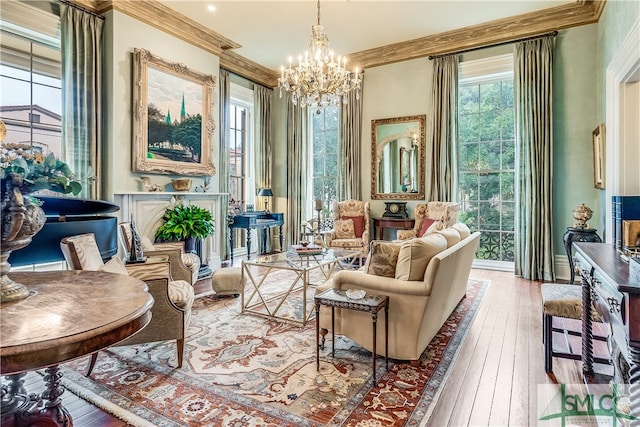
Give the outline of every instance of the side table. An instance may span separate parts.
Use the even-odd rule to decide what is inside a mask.
[[[335,358],[335,308],[356,310],[371,313],[373,330],[372,366],[373,370],[373,383],[376,384],[376,355],[377,322],[378,312],[384,308],[385,314],[385,366],[388,371],[388,314],[389,296],[377,295],[366,294],[362,299],[351,299],[347,297],[344,290],[333,289],[329,289],[314,296],[316,315],[316,370],[319,371],[320,325],[320,305],[331,306],[332,349],[331,354]]]
[[[569,284],[573,284],[575,279],[574,261],[572,254],[572,246],[573,242],[591,242],[602,243],[601,239],[598,235],[596,229],[589,228],[569,227],[563,236],[564,247],[567,254],[570,268],[570,279]]]
[[[401,218],[382,217],[378,218],[373,218],[373,232],[372,234],[375,239],[375,232],[378,228],[378,240],[383,240],[384,230],[386,228],[409,230],[413,229],[415,223],[415,219],[411,218]]]

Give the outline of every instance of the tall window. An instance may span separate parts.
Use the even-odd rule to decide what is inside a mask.
[[[19,143],[31,145],[33,149],[45,154],[53,153],[58,157],[63,158],[61,134],[61,54],[59,46],[52,46],[44,43],[35,36],[30,38],[1,30],[0,39],[0,47],[2,51],[0,58],[0,117],[7,127],[7,134],[4,143]]]
[[[461,63],[459,89],[459,199],[461,203],[460,221],[468,224],[471,230],[482,232],[477,258],[491,261],[512,263],[514,259],[515,177],[515,139],[513,65],[512,55],[505,55],[500,57]]]
[[[309,109],[312,137],[312,146],[310,151],[311,161],[310,185],[312,196],[309,201],[321,200],[323,208],[322,213],[323,218],[327,217],[333,204],[337,200],[338,180],[338,156],[339,122],[340,111],[339,107],[331,106],[319,110]],[[308,213],[310,218],[318,215],[314,204],[308,204]]]

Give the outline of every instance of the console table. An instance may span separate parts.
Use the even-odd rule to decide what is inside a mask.
[[[609,325],[611,332],[612,359],[615,371],[613,383],[621,385],[630,384],[628,392],[630,398],[632,414],[637,417],[640,415],[640,283],[629,276],[629,264],[621,259],[618,252],[612,245],[589,242],[573,243],[576,250],[574,261],[582,279],[583,312],[582,317],[582,356],[583,372],[586,383],[591,382],[594,377],[593,364],[593,353],[592,310],[584,308],[594,307],[600,315],[604,323]],[[628,366],[628,369],[619,369],[623,366]]]
[[[23,425],[73,425],[70,415],[60,402],[64,389],[60,384],[61,374],[58,370],[58,364],[105,349],[123,340],[144,328],[151,319],[152,298],[145,283],[132,277],[104,272],[76,271],[8,273],[12,279],[27,286],[32,295],[22,300],[1,304],[0,309],[0,319],[3,331],[0,346],[0,373],[8,378],[9,384],[3,385],[2,408],[2,426]],[[45,368],[46,389],[36,400],[24,389],[22,380],[27,371]]]
[[[279,238],[280,248],[283,248],[283,235],[282,230],[284,222],[284,213],[274,213],[262,211],[255,212],[246,212],[239,215],[230,216],[228,223],[230,238],[230,254],[231,262],[233,262],[234,244],[234,235],[233,230],[239,228],[247,230],[247,236],[246,240],[247,250],[247,260],[250,260],[251,238],[251,229],[262,230],[263,234],[261,238],[266,239],[266,230],[269,228],[279,226]]]
[[[415,219],[409,218],[399,218],[383,217],[373,218],[373,235],[375,239],[375,230],[378,229],[378,240],[383,240],[384,229],[387,228],[409,230],[413,228],[415,224]]]

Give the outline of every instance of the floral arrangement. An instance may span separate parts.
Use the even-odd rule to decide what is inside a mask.
[[[64,162],[56,158],[54,154],[43,155],[29,144],[21,143],[3,143],[0,147],[0,178],[4,179],[11,175],[22,177],[21,193],[30,193],[42,190],[47,190],[59,193],[78,195],[82,189],[82,185],[75,177],[68,165]]]

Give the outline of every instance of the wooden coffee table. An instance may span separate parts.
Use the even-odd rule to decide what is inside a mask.
[[[335,358],[335,308],[347,309],[367,312],[371,313],[372,318],[373,334],[372,364],[373,374],[373,383],[376,384],[376,357],[377,321],[378,313],[383,308],[385,312],[385,366],[388,371],[388,315],[389,297],[384,295],[378,295],[366,294],[364,298],[360,299],[351,299],[347,297],[344,290],[333,289],[329,289],[320,293],[315,296],[316,324],[316,370],[319,371],[320,325],[320,306],[323,305],[331,307],[332,348],[331,355]]]

